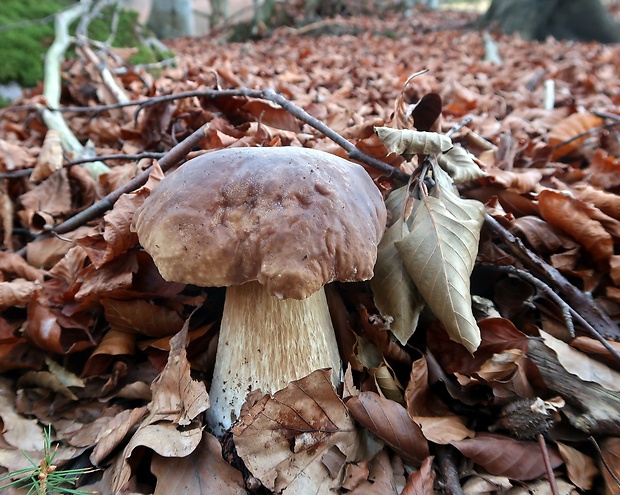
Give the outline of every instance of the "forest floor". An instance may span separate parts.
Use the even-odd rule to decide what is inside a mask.
[[[71,132],[111,168],[97,177],[62,153],[58,133],[50,132],[41,117],[42,87],[0,114],[0,215],[3,249],[0,253],[0,469],[14,473],[30,467],[43,459],[44,425],[51,425],[58,469],[97,468],[79,479],[79,489],[97,493],[322,494],[620,494],[620,461],[620,237],[620,46],[555,41],[527,42],[513,36],[467,30],[468,15],[443,11],[402,19],[395,15],[328,19],[300,29],[280,28],[267,38],[237,43],[224,42],[223,33],[171,42],[179,61],[154,75],[134,66],[103,80],[101,65],[82,57],[64,64],[61,106]],[[164,281],[130,227],[133,215],[163,173],[152,157],[166,170],[185,158],[213,150],[240,146],[304,146],[358,159],[386,199],[411,178],[411,189],[400,189],[401,206],[391,196],[389,224],[418,232],[422,221],[437,227],[432,242],[446,256],[422,259],[447,281],[432,298],[424,288],[429,277],[406,269],[405,249],[417,236],[385,237],[372,283],[332,284],[328,293],[345,372],[344,386],[335,391],[320,369],[271,396],[253,397],[239,424],[221,440],[210,434],[204,420],[222,310],[223,291]],[[475,223],[480,239],[462,249],[447,236]],[[400,155],[378,137],[376,127],[399,129]],[[466,301],[470,328],[454,320],[456,297]],[[116,105],[119,90],[142,107]],[[100,202],[123,186],[129,192],[116,201]],[[482,340],[473,355],[467,349],[472,334]],[[152,171],[148,184],[133,180],[146,169]],[[25,493],[24,489],[4,488],[2,494]],[[450,159],[450,148],[469,151]],[[500,58],[486,60],[491,45]],[[273,97],[270,87],[290,103]],[[123,63],[107,59],[113,69]]]

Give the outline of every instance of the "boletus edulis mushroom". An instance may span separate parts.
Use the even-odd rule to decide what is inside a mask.
[[[341,381],[342,366],[323,287],[331,281],[360,281],[372,278],[378,243],[384,231],[386,211],[381,194],[363,167],[326,152],[296,147],[252,148],[227,149],[207,153],[187,162],[163,180],[135,213],[132,228],[166,280],[204,286],[227,287],[210,396],[211,406],[207,414],[209,426],[218,435],[235,423],[248,392],[259,389],[271,394],[317,369],[331,368],[334,386]]]

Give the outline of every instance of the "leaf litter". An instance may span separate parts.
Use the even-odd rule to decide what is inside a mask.
[[[346,33],[305,36],[288,27],[256,42],[219,44],[215,39],[175,40],[179,63],[154,76],[134,66],[114,77],[132,101],[216,87],[230,90],[273,88],[292,103],[345,137],[354,148],[412,176],[408,185],[363,161],[385,198],[391,215],[372,283],[333,287],[332,314],[340,341],[349,343],[346,397],[342,398],[320,369],[271,396],[254,396],[229,436],[219,440],[206,431],[204,421],[223,292],[165,282],[130,230],[133,212],[164,173],[155,166],[148,186],[120,197],[109,211],[56,237],[37,236],[96,203],[151,165],[152,159],[126,160],[121,155],[167,151],[205,123],[205,134],[190,155],[231,146],[306,146],[346,156],[347,152],[292,113],[260,98],[242,96],[195,96],[150,104],[135,117],[131,111],[66,112],[69,127],[81,141],[90,140],[97,155],[115,154],[108,173],[96,179],[59,152],[58,137],[41,123],[32,104],[42,101],[36,89],[17,106],[3,110],[0,131],[0,211],[4,245],[0,258],[0,369],[2,373],[0,465],[5,471],[19,468],[19,449],[33,457],[42,440],[41,424],[53,424],[63,466],[87,460],[101,470],[82,479],[82,487],[104,493],[260,493],[434,493],[452,470],[462,478],[465,493],[498,493],[549,492],[539,444],[519,432],[544,432],[554,475],[563,492],[618,493],[620,466],[620,398],[617,384],[620,307],[619,243],[620,89],[611,69],[620,57],[619,47],[548,40],[541,44],[493,33],[504,64],[485,63],[481,33],[444,26],[468,20],[459,13],[425,14],[406,20],[388,15],[382,20],[361,17],[336,19]],[[85,91],[98,69],[81,58],[64,65],[67,89],[61,104],[74,107],[113,103],[103,90],[96,97]],[[544,79],[556,82],[555,109],[544,110]],[[558,273],[587,297],[573,302],[564,282],[547,273]],[[520,238],[522,252],[536,253],[531,259],[511,249],[509,234]],[[504,238],[488,227],[489,215],[508,233]],[[558,293],[565,307],[546,295],[544,285]],[[532,407],[549,403],[539,412],[545,419],[536,423]],[[602,317],[605,340],[594,338]]]

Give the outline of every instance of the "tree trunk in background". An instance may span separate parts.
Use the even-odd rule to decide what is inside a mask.
[[[151,12],[146,26],[153,31],[160,39],[194,35],[193,17],[192,0],[153,0],[152,5]]]
[[[507,33],[519,33],[524,39],[533,40],[543,40],[549,36],[559,39],[564,39],[590,41],[597,41],[605,43],[620,42],[620,27],[613,20],[603,5],[600,0],[493,0],[488,10],[477,22],[477,28],[491,28],[496,27]]]

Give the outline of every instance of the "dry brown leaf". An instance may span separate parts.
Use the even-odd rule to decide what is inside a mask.
[[[486,473],[478,474],[476,473],[463,484],[463,489],[464,495],[496,495],[503,494],[513,486],[508,477],[496,476]]]
[[[432,442],[440,444],[446,444],[466,438],[475,436],[475,432],[468,429],[465,425],[465,420],[451,412],[447,406],[434,394],[429,390],[427,360],[423,357],[413,362],[409,383],[405,392],[406,407],[410,416],[420,427],[426,439]]]
[[[608,262],[613,254],[613,241],[610,235],[598,221],[592,219],[586,212],[583,203],[557,191],[545,190],[539,193],[538,198],[539,206],[542,217],[551,224],[565,232],[581,243],[597,262]]]
[[[356,456],[358,436],[355,426],[345,406],[336,394],[331,383],[330,370],[318,370],[300,380],[294,381],[272,396],[266,395],[242,415],[232,431],[237,452],[254,477],[258,478],[268,489],[281,493],[318,494],[329,493],[330,487],[337,486],[338,479],[332,479],[321,458],[335,445],[346,458]]]
[[[588,135],[577,137],[602,125],[603,122],[601,118],[589,113],[574,113],[560,121],[559,123],[553,126],[549,133],[549,145],[553,147],[553,159],[557,160],[578,149],[586,140]]]
[[[444,330],[438,327],[427,333],[428,345],[433,354],[447,373],[453,373],[457,372],[465,375],[472,374],[479,370],[482,365],[495,354],[511,349],[519,349],[527,352],[528,340],[526,335],[518,330],[510,320],[503,318],[487,318],[478,321],[482,339],[480,346],[473,356],[460,346],[456,345],[449,339]]]
[[[523,486],[517,486],[506,492],[506,495],[555,495],[548,480],[543,479],[528,483]],[[580,493],[573,485],[560,478],[556,478],[557,492],[558,495],[579,495]]]
[[[620,437],[609,437],[602,442],[601,449],[601,458],[599,466],[605,480],[605,495],[620,495],[620,483],[617,481],[620,480]]]
[[[38,285],[32,282],[18,278],[9,282],[0,282],[0,309],[4,309],[12,307],[24,307],[30,300]]]
[[[574,448],[560,442],[556,442],[561,456],[565,461],[568,476],[571,482],[582,490],[590,490],[593,486],[595,477],[599,475],[599,471],[597,468],[593,459]]]
[[[46,134],[38,157],[37,158],[35,168],[30,176],[29,180],[35,182],[45,179],[58,170],[62,168],[63,158],[63,153],[60,134],[57,130],[49,129]]]
[[[102,299],[101,303],[104,309],[105,317],[112,330],[123,332],[134,333],[158,338],[173,335],[180,331],[183,326],[183,319],[174,310],[153,304],[149,301],[137,299],[129,300]]]
[[[432,466],[433,457],[431,456],[423,461],[420,469],[409,474],[406,485],[400,495],[434,495],[435,472]]]
[[[152,384],[153,399],[149,406],[149,417],[144,421],[148,423],[169,421],[180,426],[188,426],[200,414],[209,408],[210,402],[204,383],[191,378],[190,365],[187,359],[186,347],[188,339],[187,335],[189,322],[189,317],[182,330],[170,340],[170,350],[166,366],[162,372]]]
[[[516,231],[524,235],[529,244],[535,252],[542,255],[555,253],[573,248],[578,245],[572,238],[560,231],[552,227],[542,219],[537,216],[527,215],[516,219],[512,224],[511,231]]]
[[[617,220],[620,220],[620,196],[596,188],[587,184],[574,184],[573,189],[577,198],[587,203],[590,203],[604,213]]]
[[[171,424],[162,423],[141,425],[132,437],[119,458],[119,463],[112,468],[114,475],[113,493],[118,493],[123,491],[132,474],[131,459],[134,450],[145,447],[164,457],[171,458],[187,457],[198,447],[203,435],[202,428],[195,428],[180,430]]]
[[[399,493],[398,487],[396,486],[395,479],[394,465],[390,462],[390,458],[385,450],[382,450],[368,463],[369,469],[368,479],[360,483],[355,489],[350,492],[350,495],[395,495]]]
[[[539,330],[545,344],[555,352],[559,362],[565,368],[567,372],[577,376],[582,380],[586,382],[594,382],[611,391],[620,392],[620,373],[612,369],[604,364],[589,357],[585,354],[577,350],[572,348],[567,344],[545,332],[541,330]]]
[[[452,443],[461,453],[491,473],[498,476],[505,476],[511,479],[524,481],[538,478],[546,472],[541,451],[538,442],[522,441],[495,434],[485,433],[480,433],[474,438]],[[552,467],[556,468],[562,464],[563,460],[554,448],[548,447]]]
[[[180,458],[170,458],[155,454],[151,464],[151,471],[158,481],[153,495],[165,495],[186,493],[196,495],[242,495],[246,494],[242,473],[222,459],[221,446],[217,439],[208,433],[204,433],[201,442],[195,450],[188,456]]]
[[[35,231],[40,231],[46,226],[53,225],[58,219],[70,213],[73,207],[72,202],[71,185],[68,179],[67,170],[61,169],[27,192],[20,196],[20,201],[24,209],[18,212],[19,215],[23,222]]]
[[[0,139],[0,169],[3,171],[8,171],[21,169],[30,167],[34,164],[35,158],[23,147],[13,143]]]
[[[362,392],[356,396],[349,398],[346,402],[347,407],[356,421],[373,433],[387,444],[410,465],[418,466],[429,454],[428,443],[419,427],[409,416],[406,409],[398,403],[381,397],[373,392]]]
[[[29,451],[42,450],[44,438],[42,430],[36,419],[28,419],[18,414],[15,408],[16,396],[13,390],[13,382],[0,376],[0,417],[3,427],[2,436],[5,442],[17,449],[23,449]]]
[[[89,458],[93,465],[98,466],[114,449],[118,447],[125,438],[127,434],[148,412],[146,407],[130,409],[123,410],[117,415],[107,419],[105,427],[100,430],[96,437],[94,449]]]

